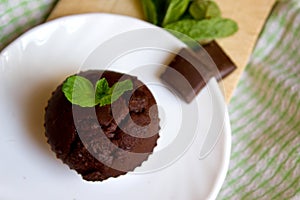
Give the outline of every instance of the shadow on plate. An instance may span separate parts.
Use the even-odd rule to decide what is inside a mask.
[[[27,131],[29,135],[39,148],[51,157],[56,156],[51,150],[50,146],[47,142],[47,139],[45,135],[44,123],[45,107],[47,106],[48,100],[51,96],[52,92],[56,89],[58,81],[50,80],[47,82],[43,82],[36,85],[29,93],[29,94],[25,100],[25,120]]]

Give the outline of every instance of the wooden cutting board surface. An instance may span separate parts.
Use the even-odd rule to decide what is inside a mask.
[[[240,1],[234,0],[216,0],[222,11],[223,17],[227,17],[236,20],[239,26],[239,31],[234,35],[228,38],[220,39],[217,41],[222,48],[235,63],[239,68],[221,82],[220,85],[224,92],[226,101],[229,102],[232,95],[236,87],[241,75],[245,68],[255,45],[256,41],[263,26],[276,0],[244,0]],[[144,18],[139,0],[60,0],[50,15],[48,19],[49,20],[64,16],[75,14],[97,12],[113,13],[118,14],[126,15],[142,19],[144,20]]]

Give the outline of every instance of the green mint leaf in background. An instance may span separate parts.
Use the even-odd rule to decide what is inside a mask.
[[[221,16],[221,11],[218,5],[213,1],[208,1],[207,6],[206,14],[205,18],[209,19],[210,18],[222,17]]]
[[[83,77],[75,75],[68,77],[62,87],[62,90],[68,100],[73,104],[78,105],[82,107],[92,107],[96,105],[95,100],[95,93],[94,88],[91,82],[87,79]]]
[[[199,20],[187,19],[178,21],[170,24],[164,28],[169,29],[180,32],[192,38],[201,42],[202,41],[206,41],[211,40],[216,38],[220,38],[229,36],[233,34],[238,31],[238,26],[236,22],[230,19],[220,18],[214,18],[210,19],[206,19],[198,21]]]
[[[157,25],[173,31],[172,33],[173,35],[176,31],[184,34],[196,40],[203,44],[215,39],[229,36],[233,34],[238,31],[238,26],[236,22],[230,19],[223,19],[221,16],[221,11],[216,2],[212,0],[141,0],[145,15],[148,20],[149,21]],[[180,35],[179,38],[183,38]]]
[[[104,106],[110,104],[111,104],[116,101],[119,97],[127,91],[132,90],[133,88],[133,84],[131,80],[126,80],[119,82],[116,83],[110,88],[106,79],[105,78],[101,78],[96,84],[96,100],[97,104],[100,104],[100,106]]]
[[[194,19],[194,18],[188,11],[188,9],[180,18],[180,20],[187,19]]]
[[[165,16],[166,11],[167,7],[167,3],[169,3],[165,0],[151,0],[154,2],[156,9],[156,11],[158,22],[156,25],[161,26],[164,18]]]
[[[143,10],[145,16],[148,22],[152,23],[156,25],[158,24],[158,20],[157,9],[155,3],[151,0],[140,0]]]
[[[197,20],[208,19],[217,17],[221,17],[221,12],[218,6],[214,1],[208,0],[196,0],[190,5],[189,9],[189,13],[193,16],[193,18]]]
[[[190,0],[169,0],[169,1],[166,13],[164,18],[163,21],[162,25],[165,26],[170,23],[176,22],[176,21],[180,19],[180,17],[184,14],[187,9],[190,2]]]

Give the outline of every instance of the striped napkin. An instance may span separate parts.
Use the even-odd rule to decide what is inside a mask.
[[[44,21],[54,5],[57,0],[0,0],[0,50],[4,48],[7,44],[24,32],[29,29],[38,24]]]
[[[300,77],[300,0],[287,0],[279,1],[273,10],[262,32],[254,52],[231,101],[229,107],[232,129],[232,152],[229,171],[222,189],[217,199],[300,199]],[[45,20],[56,0],[0,0],[0,49],[26,30]]]
[[[219,195],[219,199],[289,199],[300,200],[300,194],[300,75],[300,1],[296,0],[292,1],[279,1],[273,10],[266,24],[247,67],[235,92],[234,96],[229,105],[229,111],[232,127],[232,152],[229,171],[225,182]]]

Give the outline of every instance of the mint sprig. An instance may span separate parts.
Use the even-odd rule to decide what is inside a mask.
[[[219,38],[226,37],[232,35],[238,31],[238,24],[234,20],[223,18],[220,8],[214,0],[140,0],[146,19],[150,22],[167,29],[169,31],[177,37],[179,34],[175,33],[178,32],[184,34],[201,43],[207,43],[212,40]],[[180,36],[179,39],[183,39]]]
[[[126,80],[119,82],[115,83],[112,87],[109,87],[108,81],[104,78],[97,81],[94,89],[93,84],[89,80],[81,76],[77,75],[74,75],[67,78],[62,87],[62,90],[68,100],[73,104],[78,105],[82,107],[93,107],[97,105],[104,106],[110,104],[114,102],[127,91],[133,90],[133,84],[131,80]]]

